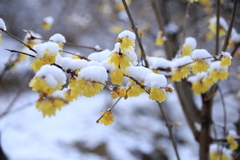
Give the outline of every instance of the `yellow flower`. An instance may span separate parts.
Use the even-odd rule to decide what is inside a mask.
[[[116,91],[118,93],[119,97],[124,97],[126,94],[126,89],[123,87],[118,87]]]
[[[216,82],[211,78],[209,77],[205,77],[205,79],[204,77],[202,81],[203,83],[203,84],[210,87],[211,86]]]
[[[43,116],[43,117],[48,116],[50,117],[51,116],[55,115],[56,109],[60,109],[59,110],[65,105],[65,102],[63,100],[59,99],[50,99],[46,98],[48,99],[39,99],[36,103],[36,107],[38,110],[42,112]]]
[[[123,82],[124,78],[124,74],[122,70],[123,69],[119,69],[119,68],[115,70],[111,73],[110,72],[111,81],[113,84],[117,84],[121,85]]]
[[[77,84],[81,87],[80,88],[83,92],[84,96],[89,97],[91,97],[101,92],[102,89],[103,91],[104,85],[97,82],[91,82],[91,81],[80,78],[79,79],[79,84]]]
[[[171,80],[172,82],[177,81],[181,81],[182,80],[182,76],[180,70],[176,69],[178,70],[173,71],[170,81]]]
[[[162,90],[157,88],[152,88],[151,87],[150,92],[149,98],[153,100],[155,100],[161,103],[162,102],[166,99],[167,99],[166,93]]]
[[[53,92],[62,88],[62,86],[63,85],[59,84],[54,88],[51,88],[45,81],[44,79],[39,77],[36,77],[32,79],[29,84],[29,87],[32,87],[32,90],[36,92],[41,92],[48,95],[51,95]]]
[[[199,60],[197,60],[193,63],[192,67],[193,71],[193,73],[197,74],[195,73],[203,72],[207,71],[209,67],[209,64],[207,62]]]
[[[210,154],[210,160],[219,160],[221,156],[221,154],[220,153],[212,152]]]
[[[69,80],[69,86],[71,90],[70,91],[69,97],[70,95],[69,99],[73,98],[71,99],[76,99],[79,97],[77,96],[82,96],[82,90],[80,86],[79,87],[78,79],[74,77],[70,77]]]
[[[225,56],[224,55],[221,59],[221,61],[220,65],[224,67],[229,67],[227,66],[231,65],[231,59]]]
[[[236,150],[238,148],[239,144],[235,141],[231,143],[230,144],[229,148],[232,150]]]
[[[126,94],[126,89],[123,87],[116,87],[116,89],[115,87],[111,93],[111,96],[113,99],[119,97],[124,97]]]
[[[125,69],[129,67],[130,66],[130,62],[132,62],[128,56],[123,54],[119,54],[118,52],[115,52],[113,53],[108,56],[109,58],[108,64],[114,65],[112,66],[115,67],[120,67],[121,69]]]
[[[125,36],[125,37],[121,39],[122,38],[118,38],[117,41],[118,42],[120,42],[120,49],[122,53],[127,54],[127,51],[131,52],[132,50],[133,52],[133,48],[131,47],[135,47],[135,42],[129,39],[128,36]]]
[[[219,80],[223,80],[228,78],[228,73],[229,75],[228,71],[222,71],[212,70],[214,71],[210,71],[210,73],[209,77],[211,78],[216,82]]]
[[[155,44],[161,46],[163,45],[165,40],[166,40],[166,37],[163,36],[163,32],[161,31],[159,31],[156,39]]]
[[[118,93],[116,91],[112,91],[110,94],[113,99],[117,98],[118,97]]]
[[[232,135],[228,135],[227,137],[227,141],[228,143],[232,143],[236,140],[235,139]]]
[[[134,82],[135,83],[132,83],[130,87],[132,88],[128,89],[127,96],[130,97],[137,97],[141,94],[145,92],[146,91],[139,86],[139,85]]]
[[[50,54],[52,53],[49,54],[45,53],[44,54],[43,58],[36,57],[35,61],[32,62],[31,66],[36,73],[39,69],[40,70],[41,67],[46,64],[54,64],[56,60],[56,54],[54,53]]]
[[[178,69],[174,71],[173,72],[171,79],[172,83],[174,81],[181,81],[182,79],[187,77],[190,73],[189,68],[188,70],[187,66],[183,66],[180,70]]]
[[[114,116],[113,115],[110,111],[105,111],[107,112],[103,113],[103,115],[100,120],[99,122],[102,124],[105,124],[103,125],[107,126],[112,124],[114,120]],[[101,112],[102,114],[102,111]]]
[[[182,57],[187,56],[191,56],[192,51],[192,47],[188,44],[186,44],[182,47],[181,52]]]
[[[194,94],[201,94],[206,92],[209,88],[208,86],[201,82],[197,82],[199,81],[192,83],[192,89],[194,92]]]

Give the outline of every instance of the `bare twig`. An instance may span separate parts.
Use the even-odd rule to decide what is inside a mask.
[[[77,47],[89,49],[93,50],[97,52],[103,51],[102,50],[101,48],[100,50],[95,48],[96,47],[93,47],[82,45],[75,44],[73,43],[66,42],[62,44],[67,45]],[[46,39],[33,36],[30,31],[26,30],[23,30],[31,35],[30,36],[28,39],[28,40],[32,40],[36,39],[41,40],[55,42],[52,40]]]
[[[23,105],[15,109],[6,111],[2,114],[0,115],[0,119],[10,114],[12,114],[27,108],[28,107],[29,107],[36,102],[34,101],[35,102],[30,102]]]
[[[31,50],[36,53],[37,53],[33,48],[26,44],[21,40],[16,37],[9,32],[0,28],[0,30],[4,32],[19,42],[28,48],[30,49],[28,50]]]
[[[186,34],[187,21],[189,16],[189,11],[191,2],[190,4],[189,0],[188,2],[185,14],[185,19],[183,27],[183,30],[182,37],[185,38]]]
[[[165,114],[165,113],[162,107],[161,103],[157,102],[163,117],[165,122],[168,129],[169,134],[172,142],[172,144],[174,148],[175,153],[178,160],[180,160],[180,158],[177,147],[174,137],[172,132],[172,128],[166,115]]]
[[[166,35],[164,25],[164,21],[159,7],[160,5],[158,0],[152,0],[152,6],[157,20],[159,28],[163,33],[163,35],[167,36]],[[169,55],[171,55],[170,52],[168,45],[168,39],[163,45],[164,49],[168,59],[169,59],[173,58]]]
[[[224,136],[228,135],[227,134],[226,130],[227,126],[227,120],[226,107],[225,100],[221,89],[218,85],[218,89],[220,93],[223,110],[224,120],[224,127],[223,128]]]
[[[8,50],[8,51],[22,54],[35,58],[35,56],[27,53],[15,50],[7,49],[4,50]]]
[[[132,17],[125,0],[122,0],[122,2],[123,4],[129,19],[133,30],[136,36],[140,49],[142,54],[141,54],[144,60],[145,65],[148,69],[149,65],[146,59],[146,56],[142,43],[138,33],[138,29],[135,24]]]
[[[217,0],[217,6],[216,4],[217,8],[216,17],[217,21],[216,22],[216,41],[215,44],[216,42],[215,46],[216,44],[215,49],[215,55],[218,55],[219,51],[219,31],[220,27],[219,23],[220,15],[220,0]]]
[[[228,44],[231,33],[233,27],[233,23],[235,18],[237,8],[239,0],[235,0],[234,3],[233,10],[231,16],[230,22],[227,33],[223,46],[222,51],[226,51]]]

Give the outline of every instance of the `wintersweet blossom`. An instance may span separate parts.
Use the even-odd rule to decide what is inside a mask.
[[[84,96],[89,97],[91,97],[101,92],[101,91],[104,87],[104,84],[108,77],[107,73],[105,68],[101,66],[97,66],[93,65],[94,66],[89,66],[82,69],[78,74],[77,83],[78,83],[77,85],[79,89],[79,90],[83,92]],[[94,74],[97,73],[99,74]]]
[[[49,116],[54,116],[57,109],[60,110],[61,110],[61,109],[65,104],[65,103],[62,99],[48,98],[46,99],[39,99],[36,103],[36,108],[40,111],[42,112],[43,116],[43,117],[47,116],[51,117]]]
[[[197,60],[193,63],[192,67],[193,73],[198,73],[207,71],[210,66],[209,65],[206,61],[198,60]]]
[[[171,79],[171,81],[180,81],[188,76],[190,73],[189,68],[188,70],[187,66],[183,66],[183,67],[180,68],[182,69],[177,69],[173,71]]]
[[[117,69],[110,73],[111,81],[114,85],[115,84],[121,85],[123,83],[124,79],[124,73],[122,69],[118,68]]]
[[[125,69],[129,67],[131,65],[129,64],[133,62],[132,61],[127,55],[119,53],[120,52],[115,52],[111,53],[108,57],[109,59],[108,63],[112,65],[114,66],[112,67],[120,67],[121,69]]]
[[[50,16],[49,16],[47,17],[46,17],[43,19],[42,26],[45,30],[50,30],[54,22],[54,18]]]
[[[107,126],[112,124],[114,120],[114,116],[110,111],[106,111],[105,113],[102,111],[100,112],[104,114],[99,121],[100,123],[105,125],[106,126]]]
[[[34,45],[33,49],[38,52],[37,53],[35,60],[35,61],[32,62],[31,66],[35,72],[39,70],[43,65],[48,64],[54,64],[56,61],[56,56],[58,55],[59,47],[57,44],[58,43],[48,42],[44,42],[46,43],[35,45]]]
[[[140,85],[136,84],[137,83],[132,80],[130,80],[127,86],[128,89],[126,90],[128,90],[127,95],[129,97],[137,97],[141,94],[145,92],[146,91],[142,88],[141,87]],[[142,82],[141,84],[143,84]]]
[[[123,31],[119,34],[117,39],[116,41],[120,43],[120,49],[122,53],[127,54],[127,52],[129,52],[133,51],[133,49],[135,46],[135,37],[136,37],[134,33],[130,31],[126,30]]]
[[[62,49],[64,44],[65,42],[66,44],[66,40],[65,37],[61,34],[57,33],[53,35],[49,38],[50,41],[55,42],[58,44],[60,49]]]
[[[161,89],[157,88],[152,88],[150,89],[150,93],[149,97],[150,99],[158,101],[160,103],[167,99],[167,97],[165,91]]]
[[[226,52],[222,52],[222,56],[220,65],[223,67],[227,67],[231,65],[231,61],[232,57],[230,53]]]
[[[36,92],[41,92],[48,95],[51,95],[53,92],[62,88],[62,85],[66,83],[66,77],[62,70],[54,66],[46,65],[45,65],[41,67],[41,68],[36,74],[32,80],[30,81],[29,86],[33,88],[31,89]]]
[[[111,93],[110,93],[112,98],[123,97],[126,95],[126,91],[125,87],[116,87],[116,89],[115,87]]]
[[[184,56],[189,56],[191,55],[193,50],[196,49],[197,43],[196,39],[192,37],[189,37],[185,38],[185,41],[181,50],[181,54],[184,58]]]
[[[167,40],[167,39],[164,35],[163,37],[163,32],[161,31],[159,31],[157,35],[157,37],[155,43],[156,45],[161,46],[165,43],[163,42]]]

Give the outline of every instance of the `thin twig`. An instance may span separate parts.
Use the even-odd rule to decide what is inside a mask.
[[[73,43],[66,42],[62,44],[71,46],[84,48],[93,50],[97,52],[103,51],[102,50],[101,48],[100,50],[95,48],[96,47],[93,47],[82,45],[75,44]],[[36,39],[46,41],[56,42],[55,41],[47,39],[36,37],[32,35],[30,31],[26,30],[23,30],[31,35],[30,36],[28,39],[28,40],[32,40]]]
[[[36,50],[33,49],[33,48],[26,44],[21,40],[16,37],[9,32],[1,28],[0,29],[0,30],[7,34],[22,44],[28,48],[30,49],[28,50],[31,50],[36,53],[37,53]]]
[[[226,130],[227,126],[227,116],[226,111],[227,113],[226,108],[225,100],[221,89],[218,85],[218,89],[220,93],[223,110],[224,120],[224,127],[223,128],[224,136],[228,135],[227,134]]]
[[[227,33],[223,46],[222,51],[226,51],[229,41],[229,40],[233,26],[233,24],[235,17],[238,4],[239,0],[235,0],[234,3],[233,10],[231,16],[230,22]]]
[[[163,117],[165,122],[168,129],[169,134],[174,148],[174,150],[178,160],[180,160],[180,159],[176,143],[172,132],[172,127],[171,127],[169,122],[167,116],[166,116],[161,104],[162,103],[157,102]]]
[[[108,108],[106,112],[104,112],[96,122],[96,123],[100,123],[99,122],[103,116],[107,113],[107,111],[111,112],[111,111],[116,105],[123,97],[119,97],[117,101],[109,108]]]
[[[160,5],[158,0],[152,0],[152,6],[157,20],[159,28],[163,33],[163,36],[166,36],[164,23],[163,17],[160,11],[159,5],[160,7]],[[168,46],[168,40],[163,44],[164,50],[168,58],[169,59],[173,58],[169,56],[172,54],[170,54],[170,50]]]
[[[129,19],[133,30],[136,36],[140,49],[142,54],[141,54],[144,60],[145,64],[145,65],[148,69],[149,65],[146,59],[146,56],[142,43],[138,33],[138,28],[136,27],[130,12],[128,8],[128,5],[127,5],[125,0],[122,0],[122,2],[123,4]]]
[[[191,4],[189,0],[188,2],[185,14],[185,19],[183,27],[183,31],[182,36],[184,39],[186,36],[187,21],[189,16],[190,3]]]
[[[10,114],[11,114],[15,113],[24,109],[26,109],[26,107],[30,107],[31,105],[35,103],[35,100],[34,102],[30,102],[23,105],[15,109],[6,111],[4,113],[0,115],[0,119]]]
[[[215,55],[218,55],[219,51],[219,31],[220,27],[219,23],[220,13],[220,0],[217,0],[217,6],[216,19],[217,19],[216,24],[216,42],[215,46],[216,44],[215,49]]]

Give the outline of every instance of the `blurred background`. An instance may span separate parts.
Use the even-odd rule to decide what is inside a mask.
[[[96,124],[96,120],[100,117],[100,110],[106,110],[116,101],[110,97],[110,93],[107,89],[92,98],[81,97],[57,112],[55,117],[43,118],[40,112],[35,108],[35,103],[38,98],[38,94],[31,91],[27,84],[35,74],[30,67],[32,58],[28,58],[22,62],[17,63],[14,69],[9,67],[9,63],[17,55],[4,49],[22,50],[22,45],[2,32],[2,43],[0,47],[0,72],[1,76],[0,87],[0,146],[9,160],[59,160],[63,159],[120,160],[124,159],[139,160],[172,160],[176,159],[168,132],[157,104],[153,101],[148,99],[148,95],[144,94],[139,97],[120,101],[113,110],[115,120],[113,124],[107,127],[101,124]],[[23,29],[33,31],[40,34],[45,40],[56,33],[60,33],[65,36],[67,42],[92,47],[98,45],[103,49],[113,50],[118,34],[125,29],[131,30],[131,25],[120,0],[50,0],[20,0],[0,0],[0,16],[5,22],[8,31],[23,41],[26,34]],[[186,10],[189,3],[185,0],[159,0],[160,8],[164,19],[168,40],[172,42],[171,51],[175,56],[184,41],[184,37],[190,36],[196,38],[198,44],[197,48],[203,48],[214,54],[215,50],[215,40],[207,38],[208,28],[208,20],[215,15],[216,5],[214,0],[207,3],[193,3],[189,5],[189,15],[186,22]],[[147,55],[166,57],[163,46],[156,46],[155,41],[159,28],[153,7],[153,0],[133,0],[128,2],[130,11],[141,35],[142,42]],[[170,122],[182,122],[181,126],[176,125],[172,128],[177,142],[181,159],[198,159],[198,145],[186,121],[176,93],[172,93],[162,105],[169,118]],[[235,56],[228,80],[220,82],[221,87],[227,108],[227,129],[239,130],[239,107],[240,102],[237,93],[240,88],[238,77],[240,70],[239,57]],[[217,94],[214,100],[213,119],[216,123],[215,132],[222,133],[222,128],[216,126],[223,124],[223,110],[221,106],[221,96]],[[224,0],[221,4],[221,16],[229,23],[233,4],[233,0]],[[79,47],[65,46],[64,50],[87,56],[95,50]],[[43,19],[49,16],[54,17],[54,22],[50,30],[46,30],[42,27]],[[240,33],[240,9],[238,5],[234,26],[237,32]],[[195,103],[200,108],[200,96],[194,96]],[[139,50],[138,44],[136,50],[137,54]],[[70,56],[66,54],[62,56]]]

